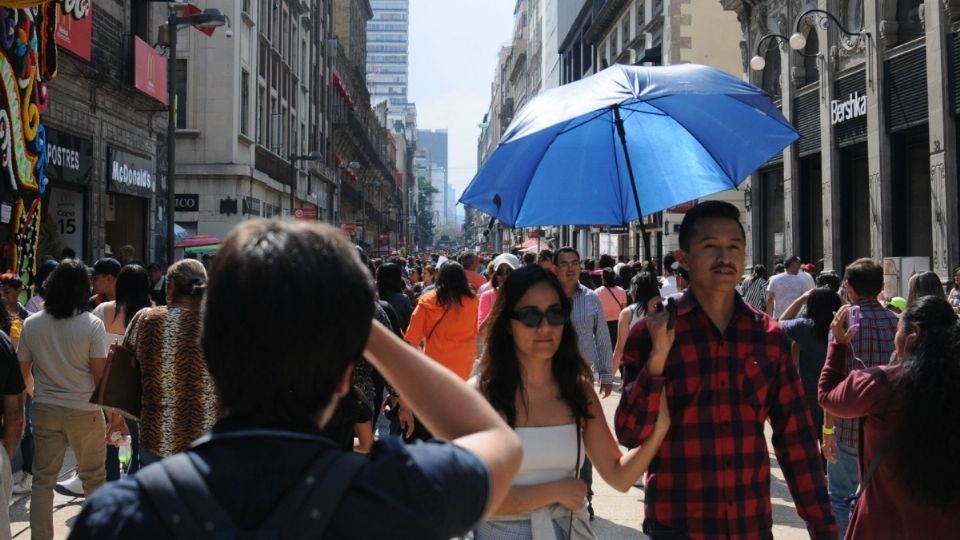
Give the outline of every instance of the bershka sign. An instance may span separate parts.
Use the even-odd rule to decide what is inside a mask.
[[[143,197],[151,197],[154,192],[154,182],[153,163],[150,159],[113,149],[108,149],[108,167],[110,184],[108,188],[112,191]]]
[[[867,112],[867,100],[866,95],[861,96],[859,92],[855,92],[843,101],[834,99],[831,103],[831,124],[833,125],[862,116],[866,116]]]

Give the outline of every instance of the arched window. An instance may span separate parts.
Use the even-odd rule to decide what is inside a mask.
[[[816,56],[819,52],[819,38],[818,33],[815,28],[811,28],[807,34],[806,39],[806,45],[803,52],[806,56],[803,57],[804,74],[804,85],[818,82],[819,78],[819,73],[818,60]]]
[[[761,85],[762,89],[769,93],[772,99],[778,99],[781,95],[781,56],[779,48],[774,44],[770,44],[764,54],[765,64],[762,74],[762,80]]]
[[[897,45],[908,42],[923,35],[923,27],[920,18],[920,10],[924,0],[899,0],[897,3],[897,16],[898,28]]]

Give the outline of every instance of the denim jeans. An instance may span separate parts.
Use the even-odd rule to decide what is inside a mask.
[[[827,469],[828,491],[832,508],[839,528],[839,539],[844,537],[856,499],[859,483],[858,456],[857,449],[837,442],[837,464],[827,463]]]
[[[32,399],[28,396],[25,404],[24,433],[20,443],[15,453],[11,458],[13,472],[22,471],[26,473],[32,474],[33,470],[33,445],[32,422]]]

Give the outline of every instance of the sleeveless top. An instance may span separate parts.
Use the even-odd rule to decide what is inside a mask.
[[[582,465],[585,458],[585,452],[581,441],[578,461],[577,443],[578,439],[577,433],[578,425],[573,423],[555,426],[541,427],[521,427],[515,429],[523,447],[523,460],[519,471],[512,485],[522,486],[541,484],[576,476]],[[537,531],[534,523],[542,512],[546,511],[549,518],[550,507],[508,516],[495,516],[479,524],[475,532],[474,540],[508,540],[541,538],[544,531]],[[561,509],[561,523],[555,518],[551,521],[557,539],[565,536],[568,524],[564,516],[569,516],[569,510]]]

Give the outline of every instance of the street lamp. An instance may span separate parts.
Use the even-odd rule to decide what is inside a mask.
[[[751,68],[755,71],[762,71],[765,67],[765,58],[760,55],[761,45],[766,41],[772,39],[777,39],[785,42],[789,42],[791,47],[798,52],[801,56],[808,57],[816,57],[820,54],[808,54],[801,52],[805,45],[805,39],[800,33],[795,33],[790,39],[781,34],[768,34],[761,37],[757,42],[755,55],[750,61]],[[800,48],[794,47],[794,42],[797,37],[803,40],[803,44]]]
[[[858,32],[854,32],[847,30],[835,16],[827,11],[815,8],[806,10],[797,17],[795,27],[795,33],[790,37],[789,42],[791,48],[798,51],[803,50],[806,46],[806,39],[800,32],[800,26],[803,19],[810,15],[815,15],[821,28],[826,28],[827,21],[832,21],[836,26],[840,32],[847,36],[865,36],[869,37],[869,33],[862,30]]]
[[[167,23],[167,44],[169,53],[167,71],[168,114],[167,183],[167,264],[173,264],[175,256],[175,233],[174,229],[175,203],[176,118],[177,114],[176,83],[177,33],[181,26],[193,26],[205,29],[215,28],[229,24],[229,19],[219,8],[207,8],[200,14],[183,17],[178,17],[175,11],[171,10]],[[226,35],[229,39],[232,35],[232,31],[228,28]]]

